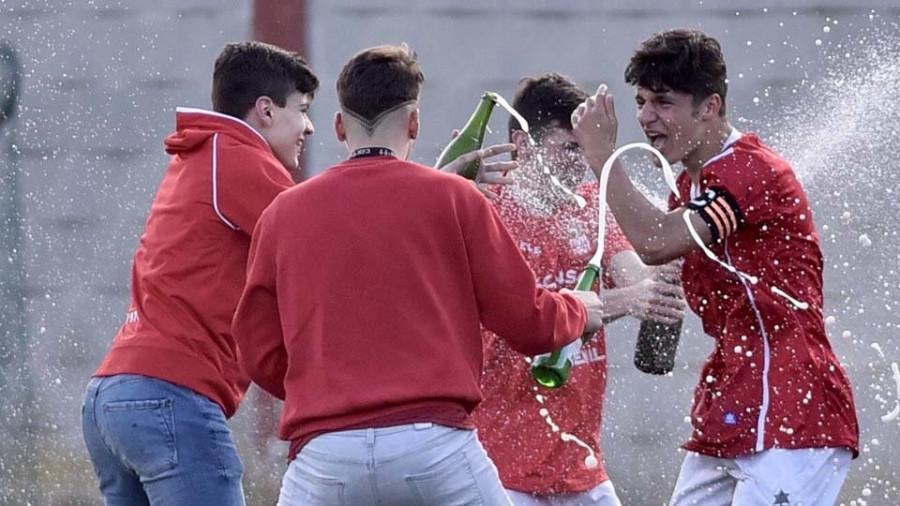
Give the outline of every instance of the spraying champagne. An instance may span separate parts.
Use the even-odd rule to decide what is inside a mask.
[[[483,145],[486,128],[497,99],[498,95],[493,92],[487,91],[483,95],[476,109],[466,124],[460,132],[443,150],[436,163],[436,168],[440,168],[450,163],[462,155],[480,149]],[[474,181],[478,176],[480,161],[476,160],[466,164],[460,171],[460,175]]]
[[[536,382],[545,387],[552,388],[558,388],[566,383],[574,363],[574,358],[580,352],[582,345],[593,337],[593,333],[585,335],[559,350],[534,357],[531,363],[531,373]],[[590,291],[599,277],[600,271],[599,267],[593,264],[589,264],[580,277],[576,290],[583,291]]]

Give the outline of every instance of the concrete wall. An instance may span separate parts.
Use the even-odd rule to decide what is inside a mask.
[[[251,6],[247,1],[231,0],[93,1],[89,2],[16,0],[0,4],[0,35],[16,47],[23,65],[24,77],[20,115],[15,125],[21,201],[23,206],[26,323],[29,360],[17,368],[21,385],[34,388],[30,425],[35,434],[32,446],[24,434],[2,435],[5,442],[17,440],[19,454],[31,445],[35,453],[21,458],[32,463],[14,482],[0,471],[0,504],[96,504],[100,500],[80,436],[80,405],[87,378],[103,356],[127,309],[131,259],[151,202],[168,160],[163,150],[163,137],[174,129],[174,108],[180,104],[208,108],[213,60],[225,42],[249,37]],[[5,453],[0,459],[9,463],[18,455]]]
[[[24,293],[26,336],[0,332],[5,357],[20,343],[27,343],[27,361],[2,366],[13,375],[5,393],[32,392],[25,423],[35,435],[29,447],[23,434],[4,434],[2,462],[32,461],[27,473],[0,473],[0,504],[95,504],[100,500],[80,439],[79,408],[86,379],[102,357],[127,307],[130,260],[166,161],[161,139],[173,129],[175,105],[207,107],[212,61],[224,42],[248,38],[252,4],[247,0],[111,1],[6,0],[0,4],[0,32],[16,46],[26,69],[19,120],[2,131],[3,153],[14,137],[24,224],[22,259],[26,277],[23,291],[4,281],[6,315]],[[419,52],[428,81],[422,100],[423,128],[414,159],[432,163],[454,128],[464,123],[484,89],[511,96],[519,77],[549,70],[567,73],[590,90],[607,81],[617,96],[622,142],[640,140],[630,94],[621,76],[633,46],[654,31],[675,26],[700,27],[721,39],[730,69],[729,113],[736,126],[784,142],[799,139],[807,151],[792,151],[799,157],[820,146],[820,131],[799,132],[795,126],[813,121],[802,109],[840,111],[843,104],[815,91],[832,82],[849,40],[867,36],[873,25],[898,22],[898,7],[894,1],[791,0],[738,9],[724,0],[654,2],[552,1],[323,0],[309,2],[309,58],[324,83],[313,108],[317,132],[310,145],[309,170],[314,173],[346,156],[330,132],[335,103],[333,84],[341,64],[357,50],[373,44],[407,42]],[[835,347],[847,363],[859,403],[866,453],[855,464],[841,500],[846,504],[897,504],[900,461],[895,455],[898,426],[879,421],[895,404],[888,363],[900,357],[897,330],[897,210],[887,191],[900,183],[892,171],[868,172],[892,165],[887,153],[892,132],[887,126],[845,157],[818,160],[827,165],[852,159],[865,162],[847,173],[830,166],[814,179],[813,203],[828,258],[826,314],[836,317],[829,327]],[[676,447],[690,432],[685,420],[700,365],[711,346],[693,317],[688,323],[674,376],[662,378],[642,376],[630,364],[636,325],[615,325],[609,336],[610,380],[604,428],[607,466],[625,504],[663,504],[673,484],[683,454]],[[283,446],[247,435],[266,412],[265,405],[250,401],[234,422],[248,469],[249,503],[271,504],[280,479]],[[851,109],[868,124],[891,125],[895,91],[874,107]],[[840,146],[849,123],[834,115],[827,137]],[[502,141],[506,117],[497,112],[490,140]],[[862,250],[857,237],[867,232],[877,247]],[[663,191],[652,175],[638,172],[654,192]],[[880,89],[900,91],[897,81],[887,77]],[[869,346],[878,341],[886,359]],[[4,154],[4,168],[14,165]],[[868,187],[853,182],[870,179]]]

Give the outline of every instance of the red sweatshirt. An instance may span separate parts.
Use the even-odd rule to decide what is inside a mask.
[[[251,234],[260,214],[276,195],[293,184],[288,173],[276,158],[264,138],[249,125],[235,118],[209,111],[179,108],[176,117],[176,132],[166,139],[166,149],[172,159],[151,208],[145,230],[134,258],[132,277],[132,301],[124,324],[115,338],[111,349],[95,375],[138,374],[161,379],[187,387],[215,401],[229,417],[235,412],[249,384],[249,380],[239,367],[236,346],[230,332],[231,320],[245,280],[245,269]]]
[[[292,442],[290,458],[311,438],[324,432],[418,422],[431,422],[471,429],[469,414],[481,400],[479,384],[482,367],[481,324],[507,339],[515,350],[531,355],[558,349],[581,335],[587,319],[583,306],[572,297],[536,288],[534,275],[495,210],[467,180],[391,157],[351,159],[278,197],[259,220],[250,253],[247,283],[235,316],[233,332],[242,350],[242,363],[256,383],[285,401],[279,436]]]

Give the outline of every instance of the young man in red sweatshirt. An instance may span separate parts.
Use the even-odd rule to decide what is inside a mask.
[[[589,292],[554,293],[535,287],[534,276],[493,207],[468,181],[407,161],[419,128],[418,96],[424,79],[415,54],[406,45],[376,47],[359,52],[344,65],[336,85],[341,109],[335,119],[335,132],[351,153],[348,160],[278,197],[260,219],[251,247],[247,282],[232,327],[242,352],[242,363],[255,382],[285,402],[279,436],[291,442],[290,466],[285,475],[279,504],[509,504],[494,467],[477,440],[469,414],[481,400],[482,324],[505,338],[520,353],[535,354],[557,349],[602,325],[603,311],[596,294]]]
[[[250,382],[238,365],[239,353],[229,327],[245,280],[245,269],[251,234],[263,209],[282,191],[292,186],[299,175],[299,158],[307,138],[314,130],[307,113],[319,80],[301,56],[260,42],[227,44],[215,62],[212,97],[213,111],[179,108],[176,113],[176,132],[166,139],[166,151],[173,156],[154,201],[133,263],[131,304],[124,323],[88,387],[83,409],[83,434],[107,504],[214,505],[244,505],[241,481],[243,469],[226,421],[235,412]]]
[[[606,338],[602,329],[580,351],[567,384],[557,389],[539,387],[532,376],[529,363],[493,333],[485,330],[485,365],[481,383],[485,398],[473,414],[479,437],[497,468],[504,486],[515,506],[621,506],[603,463],[601,428],[607,377]],[[509,138],[515,145],[520,168],[511,174],[514,184],[498,190],[499,198],[492,202],[537,276],[537,285],[548,290],[572,289],[597,248],[598,183],[585,181],[589,168],[582,149],[571,130],[570,115],[588,97],[581,87],[565,76],[550,73],[522,79],[513,100],[512,105],[527,122],[533,142],[513,117],[509,123]],[[683,317],[683,296],[680,286],[652,279],[653,269],[643,265],[611,215],[607,211],[603,258],[604,286],[601,296],[610,319],[626,315],[672,323]],[[558,432],[553,432],[540,412],[546,408],[561,431],[575,436],[592,448],[593,454],[574,442],[562,440]],[[563,187],[583,197],[588,205],[580,207],[573,196],[551,182],[551,175],[556,177]],[[585,463],[587,456],[594,455],[596,460]]]
[[[691,419],[695,431],[685,446],[687,452],[670,504],[677,506],[697,504],[835,504],[853,456],[859,452],[859,431],[849,379],[828,341],[823,322],[823,258],[809,200],[789,163],[753,134],[744,134],[731,127],[726,114],[727,72],[719,42],[698,30],[678,29],[655,34],[640,45],[626,69],[626,81],[634,86],[638,120],[648,140],[670,163],[681,163],[684,168],[677,181],[681,197],[670,196],[669,213],[657,209],[635,188],[621,163],[613,164],[609,179],[609,203],[621,227],[645,262],[655,264],[684,256],[683,284],[690,307],[700,316],[705,332],[716,341],[715,349],[702,368]],[[574,130],[593,168],[599,172],[615,148],[617,124],[612,97],[603,87],[573,114]]]

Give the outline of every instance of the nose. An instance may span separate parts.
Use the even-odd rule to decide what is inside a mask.
[[[312,122],[309,118],[306,118],[305,123],[306,121],[306,127],[304,131],[305,135],[308,136],[313,134],[315,130],[314,131],[314,126]]]
[[[657,115],[655,109],[649,104],[645,104],[638,109],[638,120],[640,125],[644,126],[648,125],[657,119]]]

